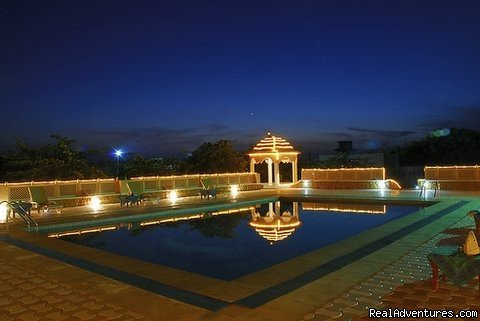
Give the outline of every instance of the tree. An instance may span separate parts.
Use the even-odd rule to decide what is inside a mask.
[[[419,141],[415,141],[398,148],[401,165],[406,166],[444,165],[474,165],[480,163],[480,132],[472,130],[452,128],[449,135],[439,136],[431,135]]]
[[[4,157],[1,175],[0,179],[7,181],[16,181],[54,179],[79,179],[105,177],[104,173],[89,162],[88,157],[97,151],[90,150],[84,151],[76,151],[72,145],[76,141],[57,135],[50,136],[55,140],[55,144],[49,144],[38,148],[34,148],[21,141],[17,141],[17,152],[11,152]]]
[[[212,173],[235,172],[244,172],[247,168],[248,160],[246,156],[234,150],[231,141],[225,140],[221,140],[214,143],[207,142],[203,144],[194,151],[191,154],[187,159],[186,162],[188,172],[193,173]]]
[[[133,154],[133,153],[126,156],[126,159],[123,163],[122,167],[122,171],[126,177],[143,176],[159,176],[166,175],[183,174],[185,170],[185,162],[181,160],[174,157],[170,157],[160,158],[162,157],[152,158],[148,159],[139,154]]]

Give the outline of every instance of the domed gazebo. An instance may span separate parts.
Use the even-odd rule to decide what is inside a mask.
[[[279,166],[280,162],[287,163],[292,163],[292,183],[295,183],[298,179],[298,172],[297,168],[298,164],[298,156],[300,152],[294,150],[290,143],[281,137],[273,135],[269,132],[266,137],[259,141],[254,147],[252,151],[247,154],[250,156],[250,172],[255,172],[255,164],[259,164],[267,161],[268,169],[268,185],[272,186],[274,182],[277,187],[280,183],[280,179]]]

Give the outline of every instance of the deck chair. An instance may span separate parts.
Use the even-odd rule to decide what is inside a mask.
[[[158,199],[153,197],[150,193],[146,193],[144,189],[144,186],[142,181],[129,181],[131,182],[127,182],[127,185],[131,195],[135,195],[139,198],[140,202],[151,201],[154,203],[156,202],[154,201],[158,201]]]
[[[201,179],[202,189],[200,192],[200,194],[201,198],[205,198],[203,197],[210,198],[211,195],[212,197],[213,198],[217,198],[217,189],[215,188],[211,179]]]
[[[468,212],[467,215],[473,218],[475,222],[476,229],[476,233],[480,238],[480,212],[477,210],[472,210]]]
[[[125,206],[136,205],[140,205],[140,196],[136,195],[131,191],[129,186],[128,185],[125,181],[121,181],[119,198],[121,207]]]
[[[54,209],[57,213],[61,213],[63,205],[58,204],[54,201],[48,200],[45,190],[43,186],[28,186],[30,197],[31,202],[38,212],[40,214],[48,213],[49,209]]]
[[[439,275],[439,271],[442,272],[444,281],[448,280],[459,286],[466,284],[470,280],[478,276],[479,288],[479,294],[480,292],[480,255],[472,256],[468,256],[461,252],[457,252],[450,255],[446,255],[431,253],[427,256],[432,269],[432,289],[438,289]]]

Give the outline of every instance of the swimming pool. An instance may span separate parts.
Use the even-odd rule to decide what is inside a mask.
[[[418,210],[421,207],[377,204],[349,204],[305,203],[289,201],[279,201],[241,208],[233,208],[219,212],[200,213],[127,224],[99,233],[63,236],[64,240],[138,259],[225,280],[231,280],[271,266],[334,243]]]

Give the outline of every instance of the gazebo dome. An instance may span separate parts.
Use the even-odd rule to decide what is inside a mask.
[[[293,147],[288,141],[281,137],[273,135],[269,132],[266,137],[262,139],[253,147],[252,151],[247,154],[254,159],[256,163],[261,163],[265,157],[269,157],[276,160],[283,161],[293,162],[298,154],[301,152],[296,151]]]
[[[262,153],[269,152],[273,153],[290,152],[296,152],[293,147],[288,141],[281,137],[272,135],[269,132],[266,137],[260,140],[254,147],[252,153],[258,152]]]
[[[281,183],[279,167],[280,163],[292,163],[292,183],[296,183],[298,175],[297,165],[300,152],[296,151],[288,141],[281,137],[272,135],[270,132],[267,136],[259,141],[248,154],[250,158],[250,172],[255,172],[255,165],[266,162],[268,167],[268,185],[272,186],[274,183],[277,187]]]

